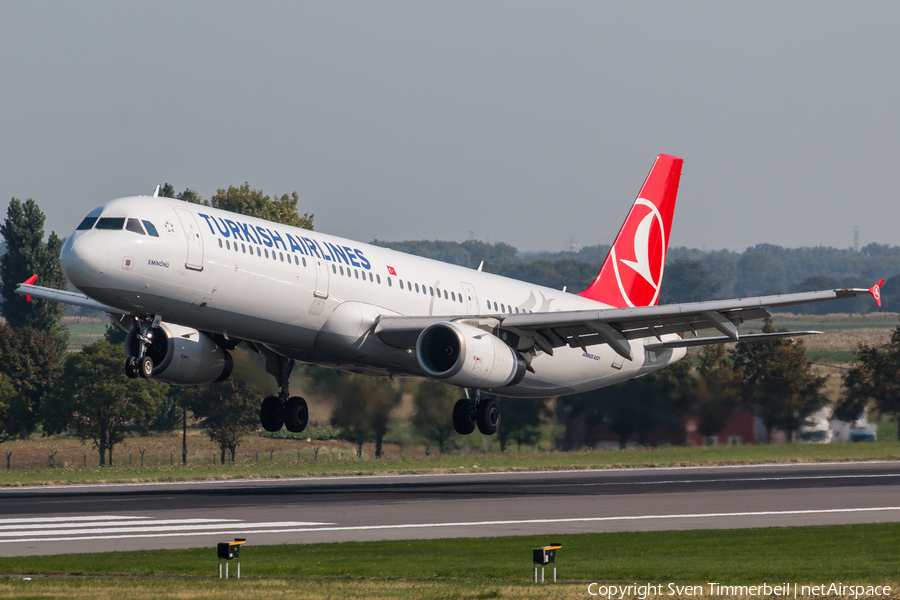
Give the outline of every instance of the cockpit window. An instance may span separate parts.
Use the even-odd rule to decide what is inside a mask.
[[[96,224],[95,228],[99,230],[123,230],[126,218],[119,218],[101,217]]]
[[[150,222],[144,219],[142,222],[147,231],[148,235],[155,237],[159,237],[158,233],[154,225]]]
[[[146,235],[138,219],[132,218],[128,218],[126,225],[126,230],[142,235]]]
[[[94,224],[97,220],[97,216],[89,216],[84,218],[80,225],[75,230],[88,230],[93,228]]]

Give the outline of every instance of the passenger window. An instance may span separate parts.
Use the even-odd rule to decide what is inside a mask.
[[[269,254],[267,248],[265,251],[264,249],[265,258],[269,259]]]
[[[344,271],[342,265],[340,268],[340,275],[344,275]],[[334,271],[334,267],[333,265],[333,269]]]
[[[352,273],[350,269],[348,268],[346,271],[346,275],[350,278],[352,277]]]
[[[307,261],[306,263],[305,257],[302,257],[302,263],[305,268],[307,265]]]
[[[236,241],[233,246],[236,253],[237,252],[239,251],[238,244]]]
[[[88,216],[90,217],[85,217],[83,221],[79,225],[75,230],[89,230],[93,227],[97,220],[97,217],[92,217]]]
[[[376,274],[375,279],[377,284],[381,284],[380,275]],[[371,274],[370,275],[371,277]]]
[[[439,288],[436,288],[438,298],[440,298],[441,294],[441,292]]]
[[[258,257],[261,256],[261,251],[259,247],[256,248],[256,253]]]
[[[373,276],[371,272],[368,273],[368,278],[370,282],[373,282]],[[379,278],[379,282],[380,284],[380,280]]]
[[[448,299],[448,295],[446,291],[447,290],[444,290],[443,295],[445,300]]]
[[[123,230],[125,223],[125,218],[118,218],[100,217],[95,227],[97,230]]]
[[[354,274],[357,279],[359,279],[359,274],[358,270],[354,269]]]
[[[430,295],[433,296],[435,295],[434,289],[433,288],[429,286]]]
[[[487,307],[489,311],[491,308],[491,302],[489,301],[487,301]]]
[[[455,302],[456,301],[455,292],[452,292],[451,290],[451,300]]]
[[[299,265],[299,260],[297,256],[295,254],[294,257],[294,261],[295,265]]]
[[[504,304],[501,304],[501,312],[504,313],[506,312],[506,309]]]
[[[415,285],[415,290],[418,294],[419,290],[419,286],[417,282]]]
[[[515,307],[514,310],[517,315],[519,312],[519,311],[518,307]]]
[[[226,245],[226,249],[230,250],[231,248],[230,242],[227,239],[225,243]]]
[[[223,243],[220,237],[218,240],[218,244],[221,249],[223,247]]]
[[[494,310],[497,311],[499,310],[496,302],[494,302],[493,305]]]
[[[388,286],[391,287],[392,285],[392,281],[390,277],[385,278],[387,279]]]
[[[279,255],[281,262],[284,262],[284,257],[283,253],[279,252]]]
[[[398,279],[400,289],[404,289],[404,285],[402,279]],[[389,283],[390,282],[390,278],[388,278]]]
[[[246,253],[246,248],[245,244],[242,243],[241,245],[241,249],[243,253]]]

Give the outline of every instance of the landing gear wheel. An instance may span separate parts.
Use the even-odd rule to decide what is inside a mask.
[[[145,356],[140,359],[138,366],[139,375],[143,378],[149,378],[153,375],[154,365],[152,358],[149,356]]]
[[[485,435],[491,435],[495,434],[499,426],[501,417],[499,405],[495,400],[483,401],[477,406],[477,423],[479,431]]]
[[[262,402],[260,410],[260,421],[264,430],[271,432],[277,432],[283,427],[283,421],[279,418],[278,411],[280,402],[278,397],[273,396],[269,396]]]
[[[469,435],[475,430],[475,420],[472,408],[472,402],[467,399],[460,399],[454,406],[452,416],[453,425],[457,433],[461,435]]]
[[[306,401],[301,397],[290,397],[286,404],[285,411],[285,426],[288,431],[295,433],[301,432],[306,428],[309,419],[308,406]]]
[[[139,368],[138,361],[136,357],[133,356],[126,359],[125,366],[125,373],[128,378],[134,379],[139,377]]]

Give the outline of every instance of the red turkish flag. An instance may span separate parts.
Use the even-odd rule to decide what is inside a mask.
[[[397,275],[395,269],[391,266],[387,266],[387,269],[390,275],[394,275],[395,276]]]

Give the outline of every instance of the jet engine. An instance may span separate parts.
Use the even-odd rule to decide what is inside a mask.
[[[176,385],[190,386],[226,380],[230,376],[233,366],[233,362],[229,352],[207,335],[194,329],[168,323],[160,323],[159,327],[150,330],[148,335],[150,342],[145,354],[152,358],[154,365],[152,379]],[[138,354],[138,327],[133,327],[127,335],[125,345],[126,356],[129,358]]]
[[[518,353],[497,337],[476,327],[464,323],[452,322],[443,322],[430,325],[419,336],[416,346],[416,353],[419,364],[430,377],[461,387],[479,389],[492,389],[517,384],[523,379],[526,371],[526,363]]]

